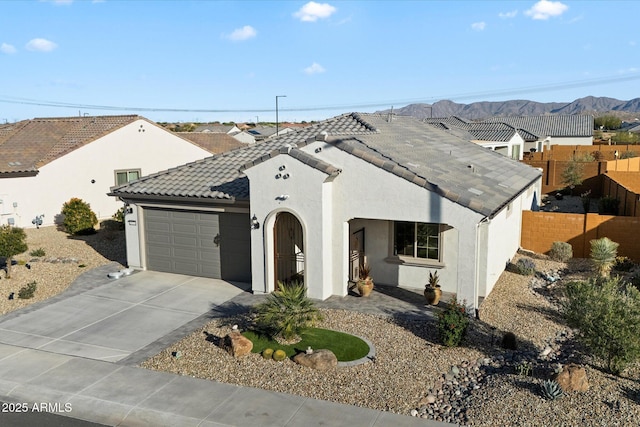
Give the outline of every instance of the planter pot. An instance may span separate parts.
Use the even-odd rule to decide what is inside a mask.
[[[365,297],[369,296],[372,291],[374,284],[373,286],[373,282],[370,278],[365,280],[359,280],[357,283],[357,288],[359,293],[361,297]]]
[[[439,286],[438,287],[432,288],[425,288],[424,294],[426,299],[427,304],[433,305],[437,305],[439,303],[442,293],[442,292]]]

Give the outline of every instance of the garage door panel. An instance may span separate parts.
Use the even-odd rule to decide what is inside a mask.
[[[152,270],[223,279],[250,281],[251,277],[250,254],[250,239],[249,214],[216,213],[146,208],[144,212],[145,218],[145,238],[147,253],[147,267]]]

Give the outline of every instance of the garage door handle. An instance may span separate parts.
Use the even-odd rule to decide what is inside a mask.
[[[216,246],[219,247],[221,242],[221,238],[220,234],[218,234],[214,237],[213,241]]]

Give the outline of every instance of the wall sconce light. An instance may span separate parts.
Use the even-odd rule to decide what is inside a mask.
[[[127,214],[131,214],[133,213],[133,209],[132,207],[128,207],[125,209],[126,213]]]
[[[254,214],[252,218],[251,219],[251,229],[253,230],[258,229],[260,228],[260,224],[255,214]]]

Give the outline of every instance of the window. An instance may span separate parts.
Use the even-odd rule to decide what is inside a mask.
[[[394,222],[394,255],[434,260],[439,260],[440,250],[440,228],[439,224],[420,223],[408,222]]]
[[[120,170],[115,172],[116,185],[122,185],[140,178],[140,170],[138,169],[136,170]]]

